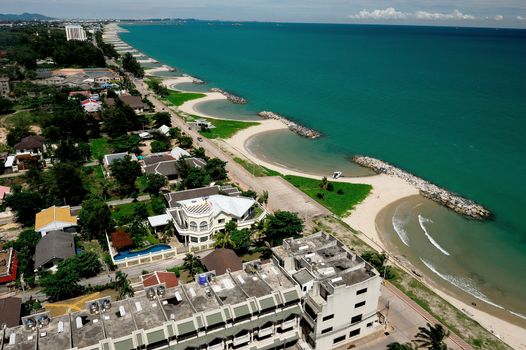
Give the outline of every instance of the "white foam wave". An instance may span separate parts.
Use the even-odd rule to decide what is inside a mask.
[[[398,211],[398,208],[396,208],[395,212],[392,218],[392,224],[395,231],[399,237],[402,242],[407,246],[409,247],[409,238],[407,232],[404,227],[407,222],[407,218],[406,220],[402,219],[399,219],[397,215]]]
[[[501,309],[505,309],[503,307],[490,301],[488,297],[475,287],[473,283],[470,279],[466,278],[461,278],[454,276],[440,273],[436,269],[432,264],[424,259],[420,258],[420,259],[424,265],[441,278],[446,281],[476,298],[484,302]]]
[[[444,254],[449,256],[451,254],[448,252],[439,245],[431,236],[427,230],[424,224],[427,223],[432,223],[433,221],[424,217],[423,216],[419,214],[418,219],[420,226],[424,232],[429,241],[439,250]]]

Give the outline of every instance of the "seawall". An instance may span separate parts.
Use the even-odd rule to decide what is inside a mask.
[[[246,104],[247,102],[248,101],[244,98],[239,96],[234,95],[219,88],[211,88],[210,91],[213,92],[217,92],[223,94],[227,99],[233,103],[238,104]]]
[[[464,198],[439,187],[425,180],[407,172],[381,160],[365,156],[353,156],[352,161],[360,165],[371,169],[377,173],[382,173],[396,176],[415,186],[419,190],[421,195],[447,207],[462,215],[479,220],[484,220],[489,218],[493,215],[489,210],[471,200]]]

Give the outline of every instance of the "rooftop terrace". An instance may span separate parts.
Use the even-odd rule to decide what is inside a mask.
[[[48,324],[36,329],[23,325],[5,330],[3,350],[35,350],[38,336],[38,350],[60,350],[72,348],[97,347],[100,341],[110,338],[131,344],[132,339],[122,340],[123,337],[142,337],[137,332],[145,334],[144,340],[163,339],[167,334],[174,333],[180,334],[186,330],[227,321],[232,318],[245,317],[258,311],[292,302],[299,302],[300,293],[298,288],[279,268],[270,263],[256,266],[252,265],[243,270],[209,278],[209,284],[201,285],[196,282],[180,285],[174,288],[158,290],[156,285],[139,292],[135,297],[111,302],[111,307],[103,312],[97,312],[89,309],[94,301],[87,302],[85,310],[58,317],[52,318]],[[175,322],[175,328],[169,325],[171,321]],[[151,288],[157,292],[148,294]]]

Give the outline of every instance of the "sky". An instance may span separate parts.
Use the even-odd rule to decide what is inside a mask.
[[[297,22],[343,23],[410,24],[468,26],[507,27],[526,28],[526,0],[393,0],[389,1],[385,0],[91,0],[87,1],[75,0],[0,0],[0,13],[20,13],[24,12],[39,13],[53,17],[64,18],[133,18],[137,19],[158,18],[193,18],[210,20],[258,21]]]

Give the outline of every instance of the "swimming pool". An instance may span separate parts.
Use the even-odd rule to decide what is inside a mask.
[[[146,255],[150,253],[160,252],[160,251],[172,249],[172,247],[168,245],[164,244],[159,244],[152,246],[140,251],[132,252],[130,250],[122,251],[115,255],[113,258],[115,261],[120,260],[122,260],[128,258],[132,258],[143,255]]]

